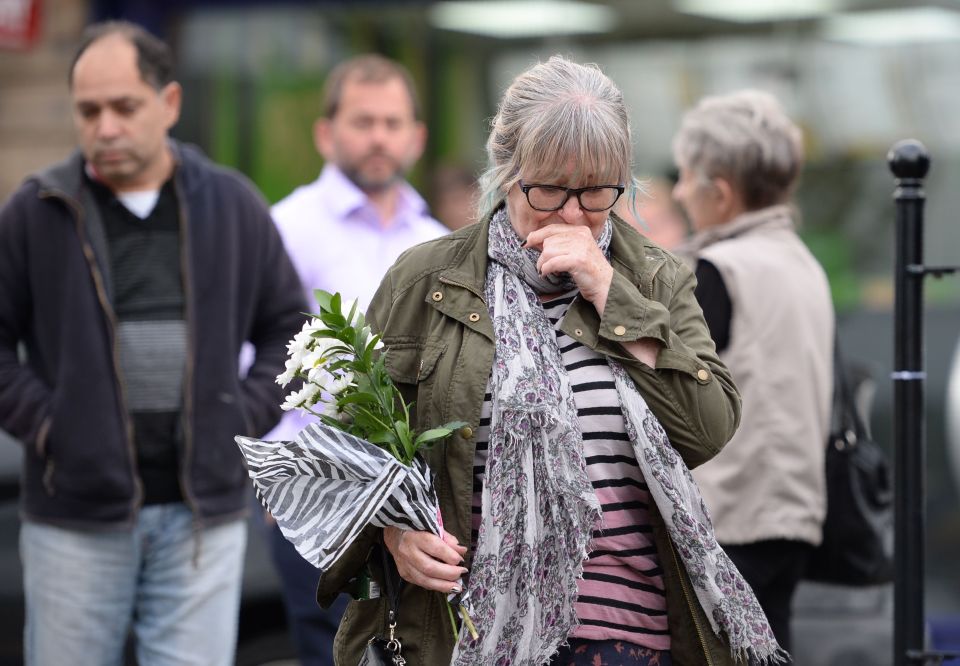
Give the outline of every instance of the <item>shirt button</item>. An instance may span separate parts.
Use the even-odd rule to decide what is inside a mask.
[[[432,299],[436,302],[438,302],[442,300],[443,296],[442,292],[440,291],[435,291],[432,295]]]
[[[623,325],[619,325],[614,328],[614,332],[617,336],[621,336],[625,335],[626,331],[626,329]]]
[[[584,334],[583,333],[581,329],[577,328],[574,331],[575,336],[580,337]]]
[[[465,439],[470,439],[473,435],[473,429],[469,426],[464,426],[460,431],[460,436]]]
[[[698,370],[697,375],[698,379],[702,381],[705,381],[709,379],[709,372],[705,369],[702,369]]]
[[[471,313],[468,318],[471,322],[475,322],[479,321],[480,317],[481,316],[477,313]]]

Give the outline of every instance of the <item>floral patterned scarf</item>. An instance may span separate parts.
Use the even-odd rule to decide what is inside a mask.
[[[593,530],[602,514],[587,473],[578,416],[553,329],[536,295],[571,289],[569,276],[540,277],[536,269],[537,251],[523,248],[503,207],[491,219],[485,294],[495,331],[495,353],[491,381],[492,409],[487,464],[482,494],[482,519],[469,582],[462,599],[480,635],[476,640],[463,630],[451,663],[460,666],[519,664],[534,666],[547,663],[578,621],[574,605]],[[733,655],[745,661],[748,655],[762,663],[786,662],[787,654],[779,647],[753,593],[715,540],[709,516],[689,471],[622,366],[608,359],[615,379],[627,431],[647,484],[714,631],[727,637]],[[607,255],[612,235],[612,224],[608,220],[597,243]]]

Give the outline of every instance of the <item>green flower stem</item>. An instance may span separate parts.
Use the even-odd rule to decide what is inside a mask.
[[[458,642],[459,634],[454,615],[452,604],[447,599],[446,606],[452,629],[453,638],[455,643]]]

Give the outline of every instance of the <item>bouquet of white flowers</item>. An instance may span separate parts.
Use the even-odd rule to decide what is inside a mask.
[[[466,423],[452,422],[417,433],[410,426],[410,409],[385,369],[381,338],[372,331],[353,301],[344,315],[341,296],[320,290],[314,292],[320,308],[288,345],[288,361],[277,382],[283,386],[299,380],[303,385],[289,394],[281,407],[285,410],[300,409],[316,416],[320,421],[304,428],[293,441],[264,441],[239,436],[235,438],[245,457],[257,496],[301,555],[322,571],[331,567],[368,524],[431,532],[443,537],[443,527],[430,470],[416,453],[447,437]],[[461,609],[466,626],[473,627]]]

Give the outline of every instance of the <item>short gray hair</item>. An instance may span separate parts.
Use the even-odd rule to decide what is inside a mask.
[[[674,158],[678,167],[689,170],[705,180],[720,178],[727,180],[739,193],[747,210],[754,210],[785,202],[792,194],[803,163],[802,131],[790,119],[774,96],[758,90],[744,90],[725,95],[705,97],[683,117],[680,128],[673,141]]]
[[[478,206],[478,219],[485,217],[522,176],[535,182],[551,183],[558,175],[566,174],[571,159],[576,166],[575,174],[594,178],[597,184],[623,184],[634,190],[634,181],[631,175],[632,144],[628,116],[621,91],[596,65],[580,65],[560,56],[553,56],[547,62],[537,64],[515,78],[504,94],[496,115],[491,122],[491,131],[486,146],[488,161],[487,169],[480,177],[480,194]]]

